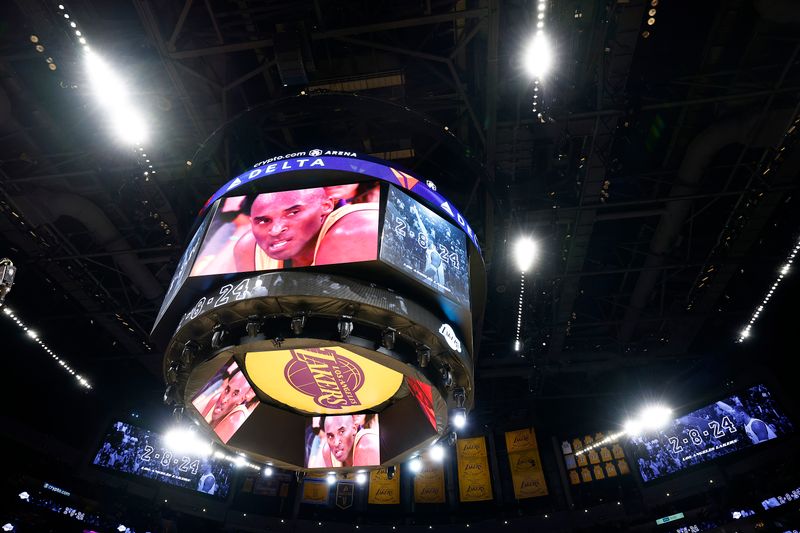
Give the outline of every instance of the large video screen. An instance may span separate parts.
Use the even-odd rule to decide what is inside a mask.
[[[461,305],[469,306],[469,287],[468,266],[465,235],[439,215],[393,187],[390,187],[381,244],[380,259],[392,265]]]
[[[214,216],[189,276],[200,276],[274,270],[375,260],[377,256],[380,188],[376,181],[275,192],[222,198]]]
[[[247,419],[259,403],[255,392],[236,362],[231,358],[217,372],[197,394],[192,401],[193,405],[221,440],[226,444]]]
[[[794,430],[790,420],[777,406],[769,390],[763,385],[757,385],[742,392],[711,404],[672,421],[669,426],[657,433],[640,435],[630,439],[630,445],[643,481],[647,482],[679,471],[690,466],[696,465],[779,437]]]
[[[380,439],[378,414],[323,415],[309,418],[306,427],[305,450],[305,468],[326,468],[372,466],[380,465]]]
[[[184,453],[174,453],[162,443],[161,437],[156,433],[119,421],[114,423],[93,460],[94,465],[157,480],[161,482],[223,498],[227,496],[231,485],[232,467],[230,463],[207,457],[195,456]]]

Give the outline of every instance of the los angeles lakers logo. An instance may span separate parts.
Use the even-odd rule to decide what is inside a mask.
[[[291,350],[292,359],[287,363],[284,369],[284,375],[286,380],[295,390],[311,397],[316,404],[324,408],[338,410],[362,405],[357,396],[357,392],[364,383],[364,373],[360,366],[346,357],[328,349],[310,349],[301,349]]]
[[[266,395],[280,403],[308,414],[346,414],[362,412],[388,400],[397,392],[403,382],[403,374],[340,346],[322,346],[246,353],[245,368],[253,385]]]

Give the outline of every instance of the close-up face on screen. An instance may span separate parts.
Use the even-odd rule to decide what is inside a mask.
[[[380,188],[376,181],[332,186],[284,191],[223,198],[212,221],[191,272],[191,276],[199,276],[271,270],[375,260],[377,255]]]
[[[347,415],[333,415],[310,417],[306,423],[305,454],[305,468],[323,468],[369,466],[380,465],[380,446],[378,414],[349,414]]]
[[[259,403],[254,391],[236,362],[231,359],[224,365],[220,369],[198,393],[192,401],[193,405],[222,441],[226,443],[247,419]]]

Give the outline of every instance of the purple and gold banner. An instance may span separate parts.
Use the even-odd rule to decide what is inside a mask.
[[[485,438],[481,436],[476,438],[458,439],[456,444],[457,454],[459,489],[460,501],[465,502],[484,501],[493,499],[492,489]]]
[[[422,469],[415,475],[414,482],[414,498],[416,503],[445,503],[445,487],[443,463],[426,458],[423,461]]]
[[[541,462],[534,430],[529,428],[504,433],[514,488],[515,499],[520,499],[544,496],[548,494],[546,483],[542,469]]]
[[[302,503],[316,504],[321,505],[327,505],[329,497],[329,485],[325,479],[306,477],[303,481],[303,486]]]
[[[387,470],[383,468],[371,471],[370,476],[368,500],[369,504],[400,504],[400,483],[399,479],[400,473],[398,468],[392,479],[388,479]]]

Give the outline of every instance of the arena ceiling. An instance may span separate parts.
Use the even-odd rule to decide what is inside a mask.
[[[760,301],[797,237],[796,189],[800,158],[792,127],[798,116],[800,11],[788,2],[548,1],[545,22],[555,50],[554,69],[536,92],[519,59],[536,25],[536,1],[323,1],[187,0],[112,2],[77,0],[64,5],[95,48],[127,79],[152,131],[146,158],[112,140],[86,84],[79,44],[56,1],[20,0],[2,3],[0,67],[0,250],[19,266],[18,282],[8,300],[96,385],[96,393],[118,408],[159,400],[161,354],[147,336],[197,211],[221,182],[267,156],[323,145],[392,159],[429,179],[465,213],[480,237],[489,273],[489,300],[477,363],[479,417],[548,417],[557,425],[563,410],[613,419],[611,406],[637,400],[642,390],[686,401],[736,380],[758,379],[752,368],[753,348],[735,344],[736,336]],[[534,235],[542,250],[524,306],[523,351],[513,351],[514,317],[520,281],[510,257],[510,244],[520,234]],[[11,340],[15,373],[39,373],[48,383],[67,378],[22,341]],[[51,384],[62,399],[77,394],[71,386]]]

